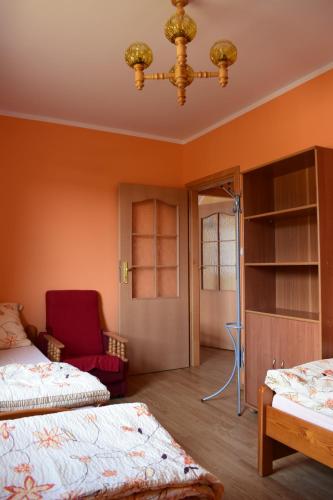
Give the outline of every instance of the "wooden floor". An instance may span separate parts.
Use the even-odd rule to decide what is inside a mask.
[[[221,479],[225,487],[225,500],[259,499],[304,499],[319,500],[333,498],[333,471],[299,454],[280,460],[275,473],[268,478],[260,478],[256,471],[257,437],[257,415],[248,410],[240,417],[236,416],[235,387],[228,389],[227,393],[216,400],[204,403],[200,402],[201,397],[215,391],[225,380],[232,366],[232,353],[215,349],[202,348],[202,364],[200,368],[191,368],[130,377],[129,384],[129,397],[118,402],[139,401],[147,403],[154,414],[164,426],[194,459]]]

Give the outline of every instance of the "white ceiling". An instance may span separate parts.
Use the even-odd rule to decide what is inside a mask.
[[[175,62],[175,47],[165,39],[163,31],[164,23],[174,11],[170,0],[0,0],[0,111],[4,114],[31,115],[47,119],[74,122],[103,129],[113,129],[168,138],[177,142],[185,141],[296,81],[305,79],[310,73],[333,67],[333,38],[332,34],[333,0],[191,0],[186,9],[198,24],[197,38],[188,46],[188,62],[196,70],[215,70],[209,59],[209,50],[214,41],[223,38],[231,39],[238,47],[239,59],[230,69],[230,81],[227,88],[221,89],[215,79],[194,81],[188,92],[188,99],[183,109],[177,105],[175,88],[166,81],[147,81],[143,92],[138,92],[134,87],[132,70],[123,62],[124,49],[133,41],[146,41],[153,50],[155,59],[148,71],[167,71]]]

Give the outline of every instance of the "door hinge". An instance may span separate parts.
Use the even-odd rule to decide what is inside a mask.
[[[241,368],[244,368],[245,366],[245,348],[244,346],[241,350]]]

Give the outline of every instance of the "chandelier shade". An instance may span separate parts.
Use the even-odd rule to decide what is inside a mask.
[[[171,43],[175,44],[176,38],[181,37],[185,38],[187,43],[191,42],[194,38],[197,32],[197,26],[195,22],[191,17],[186,14],[182,15],[175,13],[167,22],[165,26],[165,36]]]
[[[237,48],[233,43],[228,40],[220,40],[213,45],[210,51],[210,58],[213,64],[217,66],[224,62],[229,66],[235,62],[237,58]]]
[[[185,13],[185,7],[191,0],[171,0],[171,2],[176,8],[176,13],[169,18],[165,25],[164,33],[167,39],[176,46],[176,63],[168,72],[147,74],[143,71],[150,66],[153,60],[153,55],[152,51],[148,45],[142,42],[137,42],[130,45],[125,52],[125,62],[135,71],[135,84],[138,91],[143,89],[145,80],[163,80],[168,79],[177,89],[177,100],[180,105],[184,105],[186,101],[186,93],[185,89],[193,82],[195,78],[217,78],[221,86],[224,87],[228,84],[228,69],[237,59],[237,48],[230,40],[219,40],[211,47],[210,54],[211,62],[218,67],[218,71],[194,71],[192,67],[187,64],[187,44],[191,42],[195,37],[197,32],[197,26],[194,20]]]
[[[153,55],[152,51],[148,45],[142,42],[135,42],[129,46],[125,53],[125,58],[126,62],[129,66],[133,68],[137,64],[142,64],[145,69],[150,66],[153,60]]]

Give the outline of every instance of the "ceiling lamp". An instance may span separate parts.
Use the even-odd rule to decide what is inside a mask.
[[[145,74],[144,70],[150,66],[153,60],[153,54],[148,45],[142,42],[137,42],[130,45],[125,53],[125,58],[126,62],[135,72],[135,84],[138,91],[143,89],[145,80],[161,80],[168,79],[171,83],[177,87],[177,100],[180,105],[184,105],[186,98],[186,87],[190,85],[195,78],[211,78],[217,77],[221,86],[224,87],[228,84],[228,67],[236,61],[237,57],[237,49],[233,43],[227,40],[220,40],[213,45],[210,51],[210,60],[220,69],[215,72],[202,71],[198,72],[194,71],[191,66],[187,65],[187,44],[193,40],[197,31],[196,23],[185,12],[184,7],[188,4],[190,0],[171,0],[172,4],[176,6],[176,12],[167,22],[165,26],[165,36],[172,43],[176,45],[176,53],[177,57],[176,64],[170,68],[169,72],[161,73]]]

